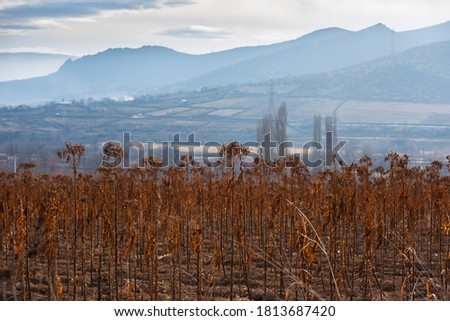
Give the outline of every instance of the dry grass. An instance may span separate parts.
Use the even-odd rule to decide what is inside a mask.
[[[409,168],[407,157],[392,153],[386,158],[390,169],[373,168],[369,156],[343,170],[324,170],[312,178],[302,164],[290,169],[279,163],[277,168],[258,167],[234,172],[228,169],[196,168],[189,164],[190,159],[186,157],[184,167],[136,169],[125,170],[102,168],[93,176],[76,172],[76,162],[72,163],[73,176],[54,176],[33,173],[31,164],[22,166],[20,174],[0,173],[0,299],[12,300],[323,300],[449,300],[449,286],[450,179],[440,173],[449,165],[437,162],[425,169]],[[238,160],[239,154],[225,156]]]

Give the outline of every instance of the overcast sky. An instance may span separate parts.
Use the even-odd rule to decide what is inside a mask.
[[[140,47],[144,45],[162,45],[181,51],[191,53],[202,53],[249,45],[267,44],[296,38],[317,29],[332,27],[339,27],[351,30],[358,30],[380,22],[397,31],[414,29],[450,21],[450,1],[446,0],[159,0],[141,1],[137,0],[113,2],[103,1],[78,1],[42,0],[18,1],[0,0],[0,51],[26,51],[66,53],[79,56],[99,52],[111,47]]]

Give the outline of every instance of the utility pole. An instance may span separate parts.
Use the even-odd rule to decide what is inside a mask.
[[[274,93],[274,90],[273,79],[271,79],[270,84],[270,89],[269,106],[269,113],[274,113],[275,111]]]

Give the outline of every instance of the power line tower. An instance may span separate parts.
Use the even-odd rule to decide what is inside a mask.
[[[275,113],[275,109],[274,94],[274,88],[273,79],[271,79],[270,84],[270,88],[269,105],[269,113]]]

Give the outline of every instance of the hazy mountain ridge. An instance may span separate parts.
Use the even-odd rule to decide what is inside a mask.
[[[226,85],[234,83],[242,83],[255,82],[265,79],[274,79],[289,76],[299,76],[326,72],[365,62],[427,44],[450,40],[450,21],[448,23],[414,31],[402,32],[395,32],[381,23],[356,32],[346,32],[327,39],[317,39],[313,42],[300,42],[294,47],[265,55],[221,69],[192,80],[187,84],[183,84],[179,87],[189,87],[193,89],[209,82],[210,86],[219,85]]]
[[[74,60],[68,60],[54,73],[44,77],[0,83],[0,104],[36,103],[49,100],[53,100],[91,97],[95,98],[128,96],[159,93],[180,90],[190,90],[231,84],[254,83],[271,79],[278,79],[325,73],[384,57],[426,44],[450,40],[450,22],[443,24],[418,30],[403,32],[395,32],[381,24],[358,31],[352,31],[336,28],[330,28],[316,31],[296,39],[271,45],[238,48],[209,54],[195,55],[178,52],[168,48],[157,46],[146,46],[136,49],[122,48],[110,49],[94,55],[90,55]],[[298,82],[311,81],[306,87],[312,92],[319,92],[313,86],[321,86],[316,82],[325,81],[322,75],[302,78]],[[368,82],[366,87],[381,86],[371,88],[375,92],[384,86],[376,81],[364,78]],[[338,94],[340,89],[345,90],[340,85],[334,89],[334,94]],[[349,77],[354,74],[346,72],[345,77]],[[341,73],[332,77],[343,77]],[[326,90],[330,95],[333,90]],[[393,68],[390,64],[385,68]]]
[[[339,70],[321,74],[304,76],[299,78],[280,80],[279,84],[297,86],[296,92],[306,97],[321,97],[345,99],[422,102],[433,103],[450,103],[450,41],[421,46],[402,53],[378,59]]]
[[[90,55],[74,60],[69,59],[54,73],[47,76],[17,81],[11,81],[0,83],[0,104],[10,101],[14,103],[35,103],[45,100],[56,100],[65,97],[92,97],[96,98],[161,93],[154,89],[184,81],[224,66],[231,65],[244,59],[250,59],[258,55],[291,46],[290,42],[285,42],[274,45],[238,48],[221,52],[201,55],[194,55],[178,52],[168,48],[157,46],[145,46],[137,49],[123,48],[110,49],[94,55]]]

